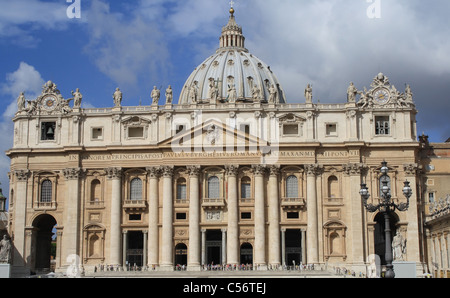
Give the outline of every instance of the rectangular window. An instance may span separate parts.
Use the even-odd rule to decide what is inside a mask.
[[[248,183],[242,183],[241,186],[241,198],[251,198],[251,185]]]
[[[337,136],[337,124],[326,124],[326,136]]]
[[[55,140],[55,136],[56,122],[42,122],[41,125],[41,140],[45,141],[50,140]]]
[[[287,218],[290,219],[298,219],[299,217],[299,212],[287,212]]]
[[[297,124],[284,124],[283,127],[283,135],[288,135],[297,136],[299,133],[299,125]]]
[[[129,220],[132,221],[140,221],[141,219],[141,214],[129,214]]]
[[[103,129],[101,128],[92,128],[92,140],[102,140],[103,138]]]
[[[241,219],[251,219],[251,212],[241,212]]]
[[[248,124],[241,124],[240,126],[240,130],[244,132],[246,134],[250,134],[250,125]]]
[[[128,137],[131,138],[143,138],[144,136],[144,128],[142,127],[129,127],[128,130]]]
[[[389,135],[390,133],[390,121],[389,116],[376,116],[375,119],[375,134],[378,135]]]
[[[177,187],[177,199],[180,200],[186,200],[186,185],[184,184],[178,184]]]
[[[428,192],[428,199],[430,203],[433,203],[434,201],[434,192],[430,192],[429,194]]]
[[[176,219],[179,220],[186,220],[187,218],[187,214],[185,213],[176,213]]]

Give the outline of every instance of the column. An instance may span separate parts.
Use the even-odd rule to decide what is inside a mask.
[[[127,266],[127,259],[128,237],[127,230],[125,230],[121,233],[123,234],[122,239],[122,265],[125,269]]]
[[[301,250],[302,256],[301,254],[302,260],[301,258],[303,264],[305,264],[307,259],[306,252],[306,231],[305,229],[301,229],[301,240],[302,252]]]
[[[200,246],[200,204],[199,181],[200,166],[188,166],[189,180],[189,190],[190,188],[189,197],[189,231],[188,266],[188,270],[193,271],[198,271],[201,269],[200,258],[201,251]]]
[[[79,179],[81,172],[81,168],[69,168],[63,170],[66,182],[66,188],[67,194],[65,204],[64,230],[63,247],[64,247],[63,254],[63,264],[68,265],[67,262],[69,256],[74,255],[79,256],[79,219],[80,208],[79,203]]]
[[[26,264],[24,259],[25,255],[25,235],[26,217],[27,195],[27,183],[30,172],[27,170],[16,170],[14,172],[16,184],[15,187],[14,217],[14,240],[13,244],[16,251],[13,255],[13,267],[22,267]]]
[[[318,217],[317,208],[316,185],[316,174],[318,170],[318,164],[314,164],[312,165],[305,165],[305,169],[307,173],[307,215],[308,219],[307,230],[307,264],[317,264],[319,260],[318,241]]]
[[[227,262],[227,256],[226,252],[227,244],[227,229],[223,228],[222,230],[221,228],[222,236],[222,251],[221,262],[222,264],[226,264]]]
[[[349,261],[356,265],[360,265],[364,266],[364,261],[365,255],[364,251],[363,230],[363,209],[361,197],[359,193],[361,181],[361,172],[364,168],[363,164],[351,163],[344,166],[344,171],[348,178],[347,188],[349,191],[346,196],[349,200],[348,203],[350,207],[348,210],[350,212],[348,217],[350,227],[348,239],[351,244]]]
[[[269,224],[268,231],[268,237],[269,265],[276,266],[280,265],[280,228],[279,221],[280,223],[279,208],[279,195],[278,191],[279,187],[278,182],[279,167],[275,166],[270,166],[270,172],[268,188],[268,220]]]
[[[419,243],[420,236],[419,234],[418,215],[416,206],[418,205],[417,199],[418,191],[416,181],[416,177],[418,168],[418,164],[406,164],[403,166],[405,173],[405,179],[410,182],[410,186],[412,190],[412,194],[409,200],[409,208],[406,212],[406,219],[408,223],[406,236],[407,238],[407,244],[406,261],[412,262],[416,262],[416,273],[418,277],[422,273],[421,254],[421,247]],[[397,195],[400,199],[401,197],[400,202],[406,202],[406,199],[403,193]],[[401,186],[401,190],[403,187],[403,182]]]
[[[227,178],[228,190],[227,194],[228,210],[227,243],[227,263],[233,265],[239,265],[239,229],[238,224],[239,220],[238,207],[238,188],[237,178],[238,170],[239,166],[232,165],[234,166],[226,166]]]
[[[282,266],[285,266],[286,264],[286,249],[285,234],[286,230],[287,229],[283,228],[281,230],[281,254]]]
[[[122,263],[121,256],[122,247],[121,242],[121,213],[122,209],[121,202],[121,184],[122,168],[108,168],[106,170],[108,179],[112,180],[111,181],[111,206],[110,231],[110,255],[109,264],[114,265],[119,265]]]
[[[143,233],[143,266],[147,266],[148,262],[148,230],[144,230]]]
[[[201,229],[201,265],[204,266],[206,262],[206,229]]]
[[[173,198],[172,191],[173,185],[172,181],[173,171],[173,167],[169,166],[165,166],[162,173],[163,179],[163,198],[162,231],[162,248],[161,269],[168,271],[174,270],[173,265]]]
[[[255,198],[254,217],[255,249],[255,257],[254,262],[256,267],[262,269],[266,269],[267,263],[266,265],[265,248],[266,245],[265,240],[265,214],[264,181],[264,177],[265,167],[261,165],[252,166],[254,174],[255,184]]]
[[[146,169],[148,174],[149,182],[149,210],[148,219],[149,223],[148,232],[148,258],[147,263],[149,268],[156,267],[159,263],[159,230],[158,226],[159,222],[159,200],[158,183],[158,179],[160,172],[160,167],[150,167]]]

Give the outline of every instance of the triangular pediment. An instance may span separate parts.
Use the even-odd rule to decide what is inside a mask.
[[[230,126],[213,119],[211,119],[189,129],[186,129],[179,132],[174,136],[165,140],[159,144],[159,147],[171,147],[172,149],[195,148],[203,148],[209,151],[214,149],[221,150],[225,150],[233,148],[233,150],[245,151],[249,148],[260,148],[268,146],[268,142],[241,130]]]

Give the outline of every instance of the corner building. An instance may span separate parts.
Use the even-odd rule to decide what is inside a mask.
[[[76,261],[87,271],[101,264],[121,266],[131,265],[148,266],[157,270],[173,270],[177,264],[187,265],[187,270],[199,270],[206,264],[251,264],[259,270],[300,263],[344,267],[364,274],[374,254],[384,260],[384,221],[381,214],[365,212],[359,192],[361,182],[367,183],[371,195],[369,202],[376,204],[380,197],[380,169],[382,160],[386,160],[390,169],[388,178],[394,200],[403,201],[403,181],[407,179],[414,188],[409,211],[392,215],[393,236],[397,230],[407,239],[406,261],[415,262],[418,273],[422,273],[422,235],[418,220],[417,177],[419,144],[416,140],[416,111],[409,88],[401,94],[381,72],[374,78],[368,91],[357,92],[352,83],[341,104],[313,103],[310,87],[300,90],[298,96],[307,99],[304,103],[288,104],[280,83],[270,68],[246,49],[243,33],[231,9],[228,25],[223,27],[218,50],[195,69],[187,80],[175,105],[168,87],[165,104],[159,106],[157,93],[152,105],[135,107],[122,106],[120,89],[116,90],[113,108],[80,109],[80,93],[75,94],[73,108],[53,83],[48,81],[39,97],[19,109],[14,118],[14,146],[7,153],[11,160],[10,185],[10,215],[9,232],[14,242],[13,267],[16,272],[48,268],[50,259],[49,248],[52,235],[56,233],[56,269],[64,271]]]

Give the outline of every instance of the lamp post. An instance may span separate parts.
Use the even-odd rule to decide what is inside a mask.
[[[386,247],[385,256],[387,271],[386,269],[385,278],[394,278],[395,276],[392,263],[393,259],[390,224],[390,213],[396,211],[394,210],[405,211],[409,209],[409,199],[413,193],[408,181],[404,181],[403,193],[407,200],[406,203],[395,204],[391,198],[390,189],[387,179],[381,179],[384,175],[388,179],[388,171],[387,162],[383,160],[380,172],[382,173],[380,180],[382,184],[380,190],[381,201],[378,205],[368,204],[367,202],[370,196],[367,186],[363,183],[361,186],[360,194],[365,208],[372,213],[378,210],[384,214],[385,224],[385,239]]]

